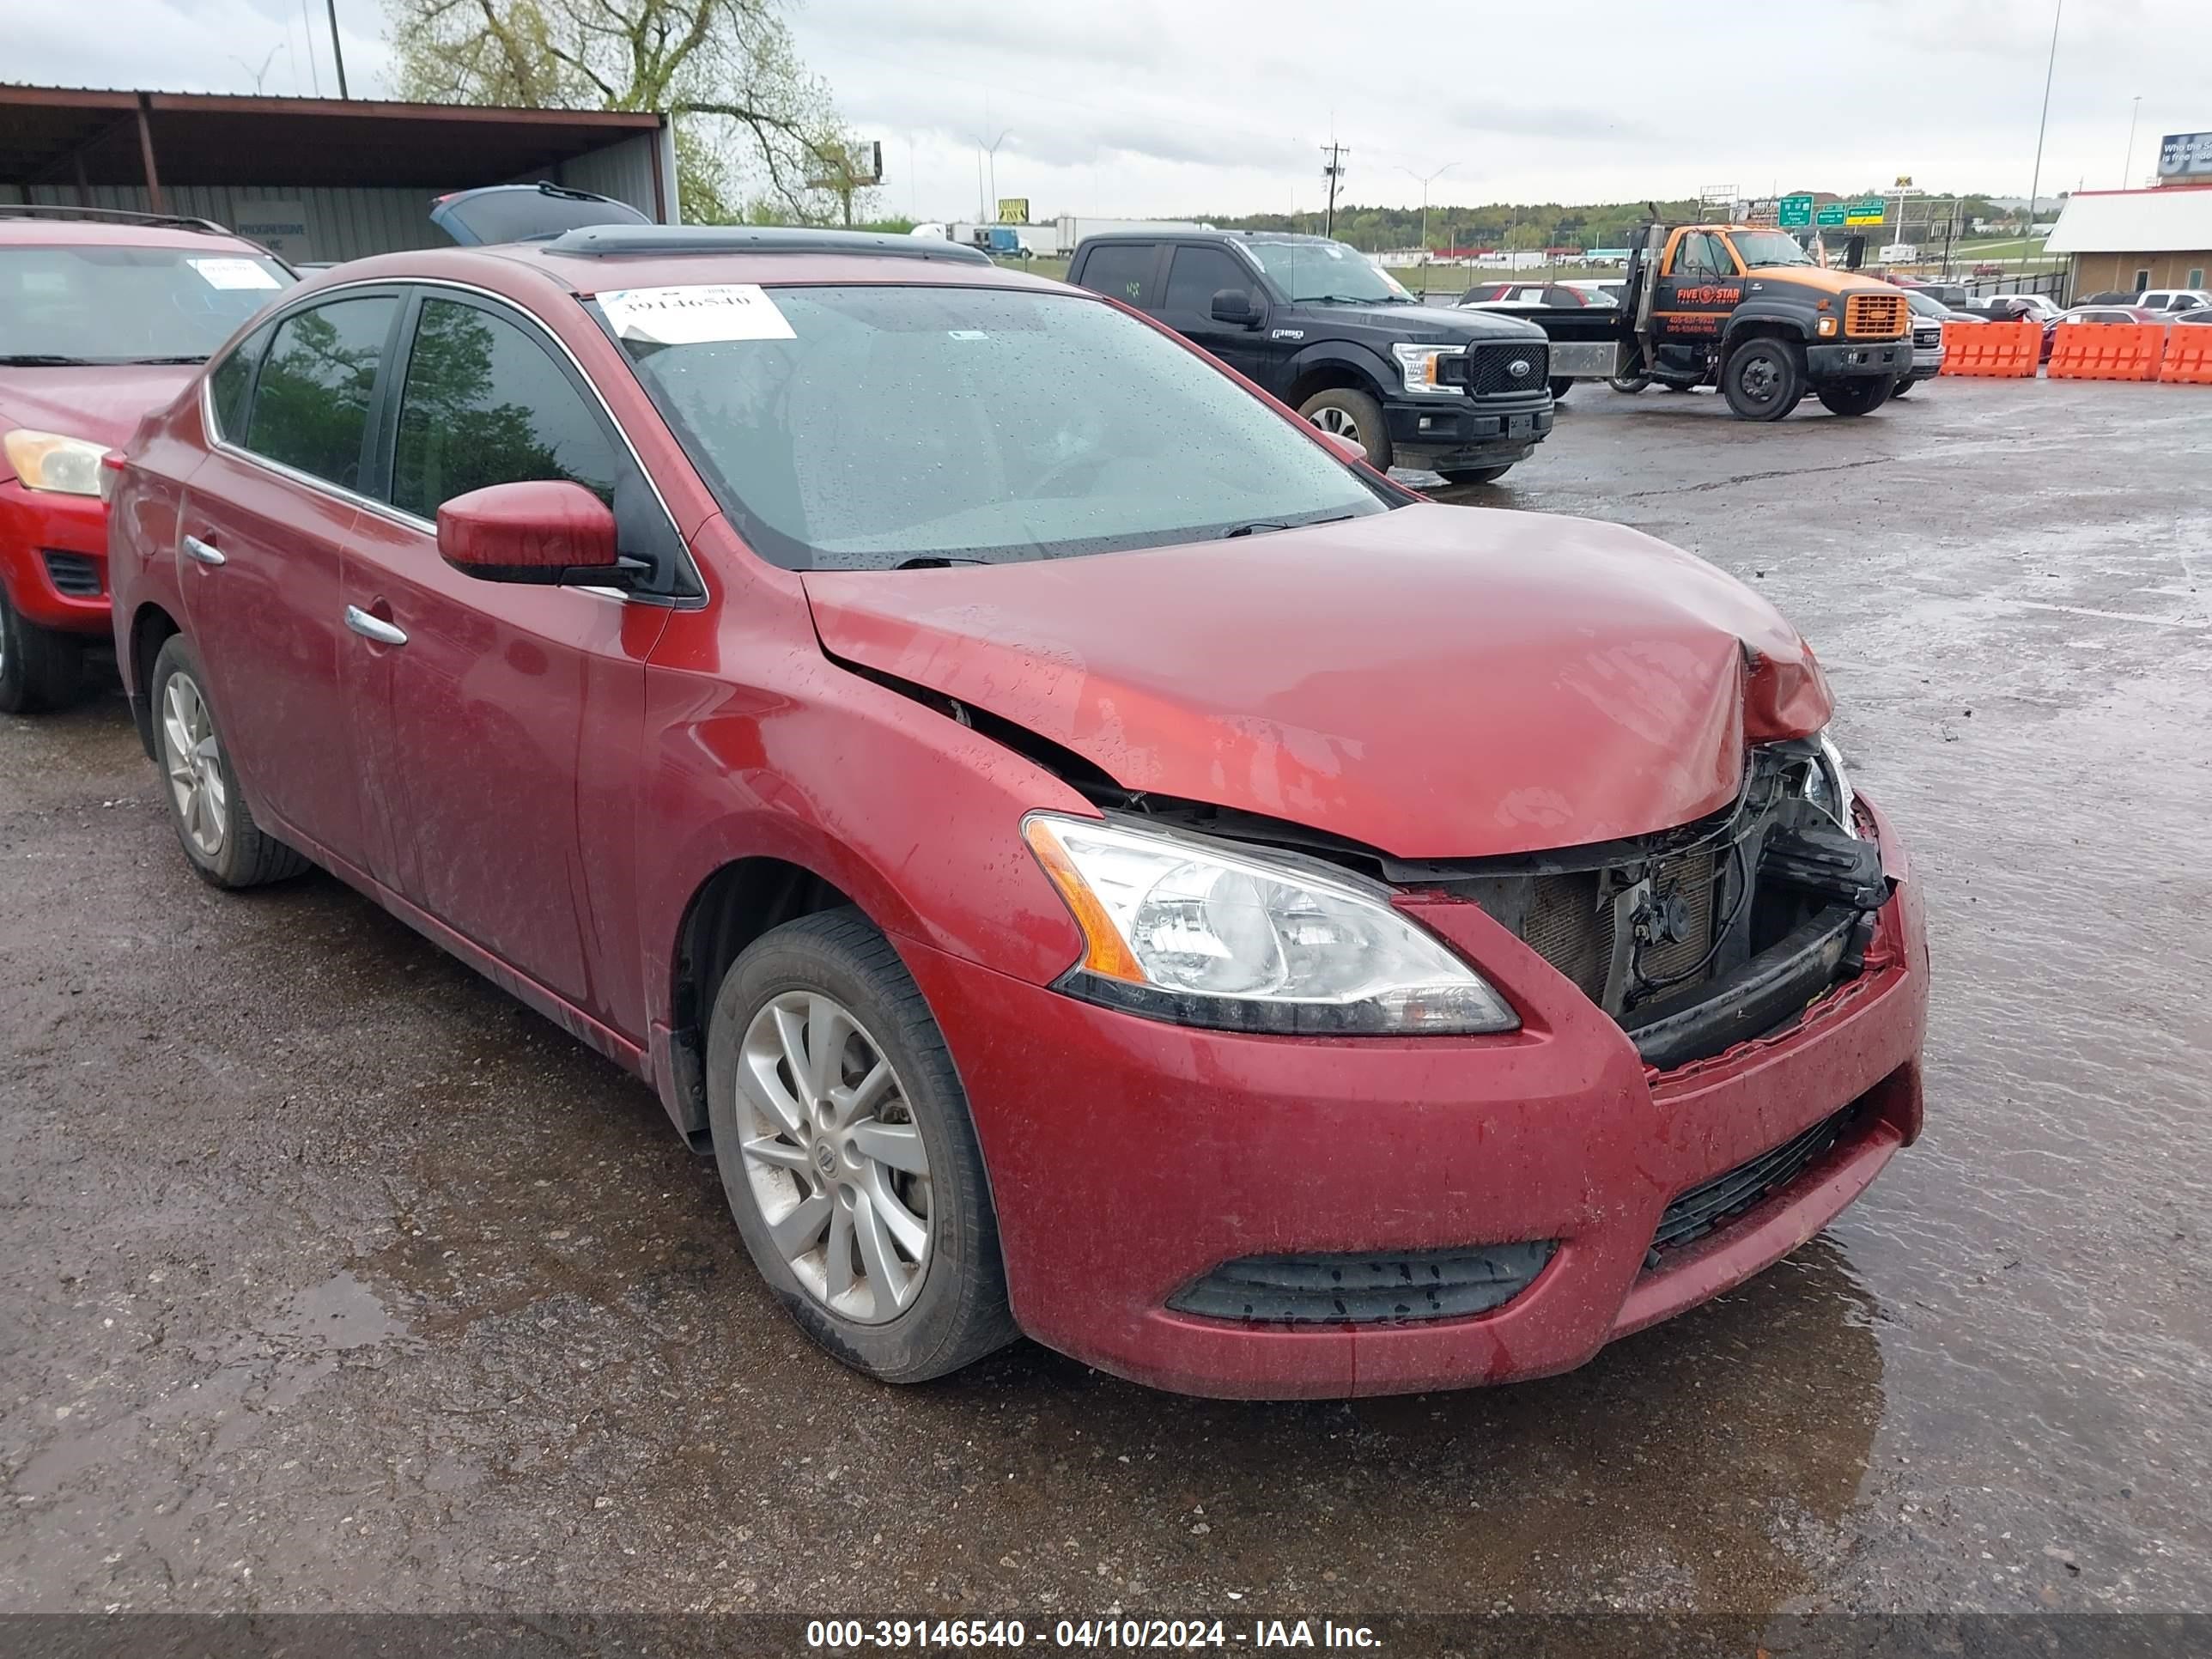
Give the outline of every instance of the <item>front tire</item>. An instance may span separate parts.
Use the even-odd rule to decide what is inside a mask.
[[[1512,463],[1507,465],[1474,468],[1439,469],[1439,473],[1449,483],[1455,485],[1486,485],[1496,482],[1511,470]]]
[[[803,917],[767,933],[741,954],[726,975],[710,1013],[707,1073],[711,1139],[726,1200],[753,1262],[788,1314],[812,1341],[848,1365],[886,1382],[918,1382],[963,1368],[1014,1338],[994,1209],[962,1084],[927,1003],[888,939],[850,907]]]
[[[1741,418],[1767,422],[1782,419],[1793,410],[1804,394],[1808,378],[1802,348],[1794,342],[1764,336],[1747,340],[1730,352],[1721,372],[1721,388],[1733,412]]]
[[[1878,377],[1861,377],[1825,384],[1815,391],[1819,401],[1834,415],[1856,417],[1865,415],[1881,407],[1892,395],[1893,381]]]
[[[298,875],[309,867],[306,858],[259,829],[238,786],[206,691],[204,674],[182,635],[172,635],[160,650],[149,681],[149,695],[170,820],[193,871],[212,885],[228,890],[252,887]]]
[[[1548,387],[1555,403],[1563,402],[1576,384],[1571,378],[1556,377],[1548,380]]]
[[[1918,382],[1908,377],[1898,379],[1893,384],[1889,397],[1893,399],[1906,396]]]
[[[1355,438],[1365,451],[1370,465],[1386,472],[1392,464],[1393,447],[1382,407],[1373,397],[1352,388],[1331,388],[1315,394],[1299,405],[1299,414],[1319,428],[1335,435]]]
[[[81,686],[83,650],[78,640],[35,625],[20,616],[0,585],[0,714],[27,714],[65,707],[77,696]]]

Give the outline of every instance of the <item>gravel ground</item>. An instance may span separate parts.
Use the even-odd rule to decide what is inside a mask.
[[[1695,550],[1767,592],[1815,640],[1838,691],[1844,747],[1910,842],[1929,900],[1935,969],[1926,1137],[1829,1231],[1746,1287],[1553,1380],[1498,1390],[1343,1404],[1231,1405],[1152,1395],[1025,1344],[939,1385],[896,1393],[862,1382],[805,1346],[754,1279],[708,1164],[680,1146],[650,1095],[331,879],[227,898],[188,874],[117,693],[58,718],[0,722],[0,1612],[592,1609],[988,1614],[1528,1610],[2203,1609],[2211,1605],[2212,1306],[2204,1237],[2212,1202],[2212,393],[2153,386],[1942,381],[1855,423],[1808,410],[1775,428],[1733,422],[1716,398],[1577,392],[1540,455],[1473,503],[1619,519]]]

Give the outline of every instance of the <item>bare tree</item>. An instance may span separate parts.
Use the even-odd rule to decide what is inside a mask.
[[[838,131],[825,88],[799,63],[781,13],[783,0],[387,0],[400,96],[422,101],[665,111],[676,118],[681,194],[691,218],[732,218],[739,174],[757,174],[768,198],[799,219],[819,217],[823,204],[807,183],[819,146]]]

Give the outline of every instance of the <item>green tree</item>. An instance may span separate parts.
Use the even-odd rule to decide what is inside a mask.
[[[788,217],[806,221],[825,217],[825,204],[810,185],[819,147],[839,137],[827,90],[799,61],[778,0],[386,0],[399,96],[420,101],[667,112],[676,119],[680,191],[688,218],[733,218],[747,178]]]

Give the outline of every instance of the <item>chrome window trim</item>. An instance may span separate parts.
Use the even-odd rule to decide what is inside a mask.
[[[696,609],[714,596],[657,483],[623,425],[596,382],[563,338],[538,315],[504,294],[449,278],[386,276],[333,284],[299,296],[299,301],[256,320],[272,328],[272,337],[293,316],[354,289],[443,288],[488,301],[526,319],[556,348],[589,391],[647,484],[674,536],[684,564],[702,592],[700,599],[629,594],[611,588],[579,587],[574,590],[615,597],[627,603],[634,600]],[[212,369],[204,372],[198,385],[202,418],[212,448],[394,523],[435,537],[436,525],[392,505],[278,462],[231,441],[223,433],[212,404]],[[404,308],[406,295],[398,296]]]

